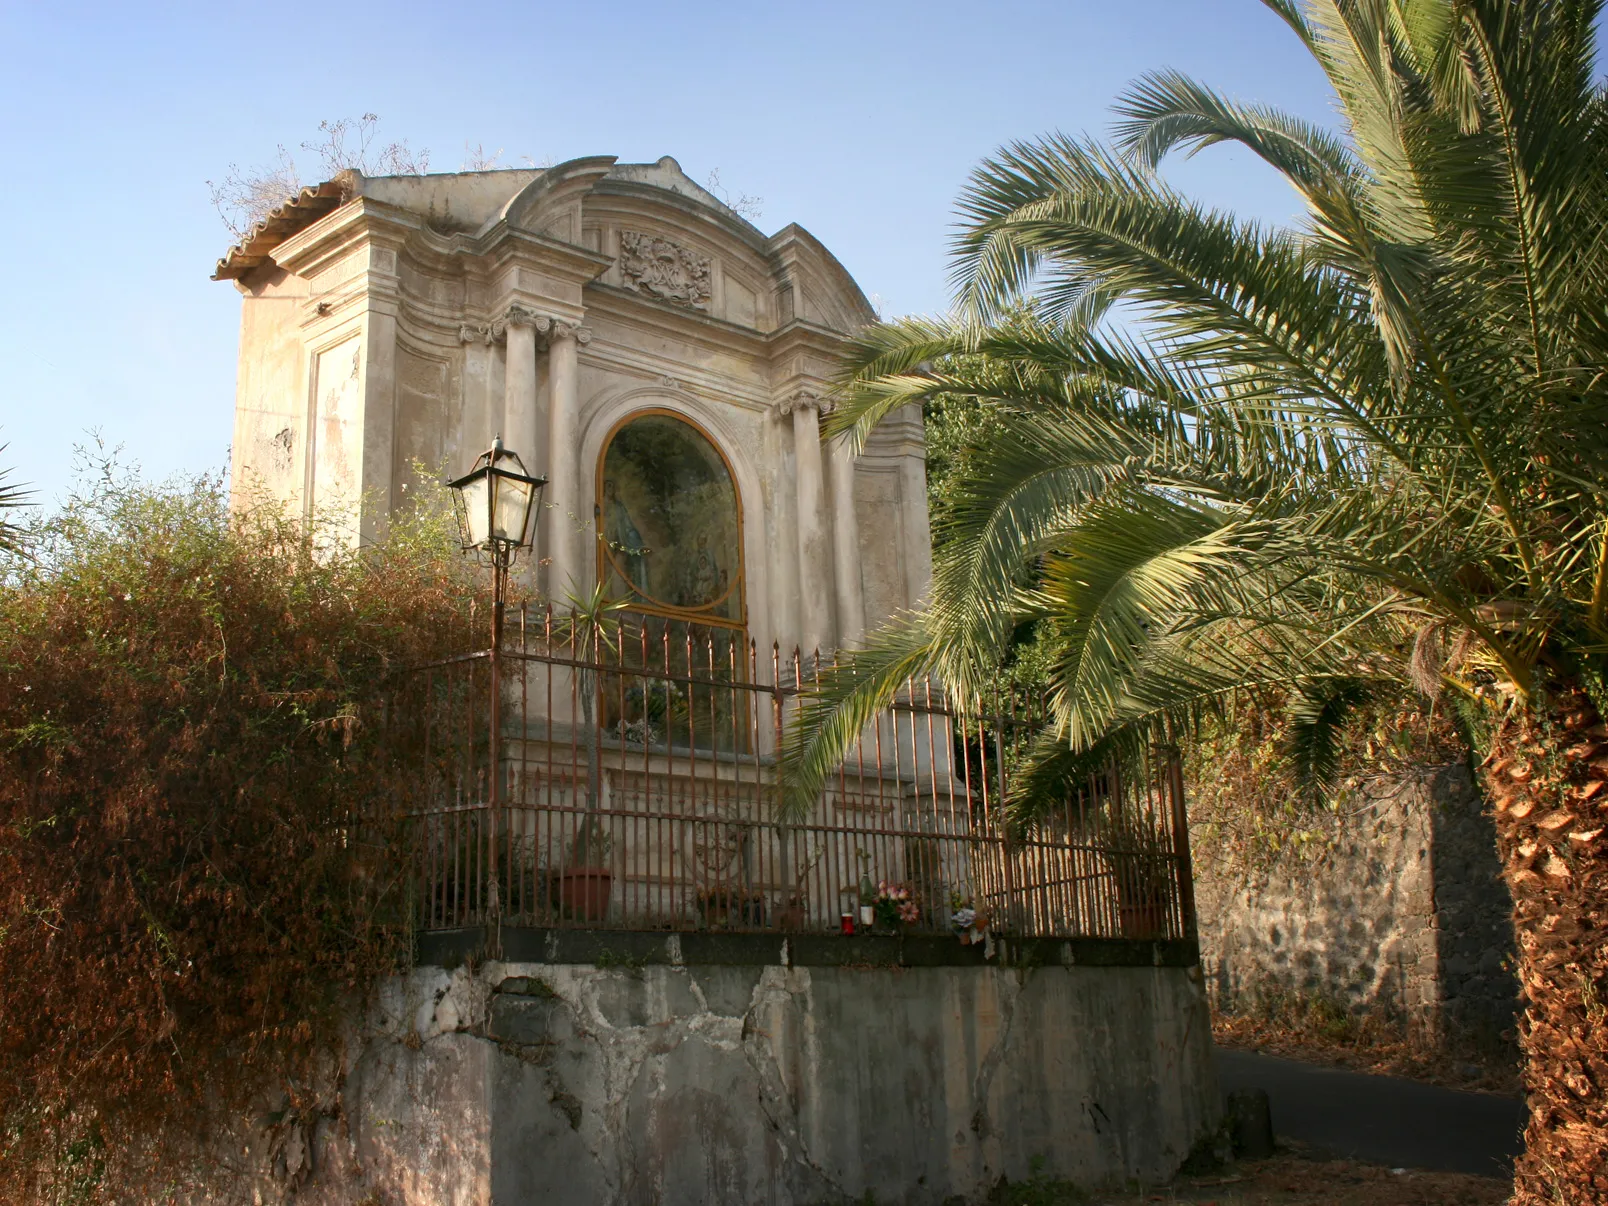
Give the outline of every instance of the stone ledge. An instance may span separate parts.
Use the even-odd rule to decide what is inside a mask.
[[[654,964],[835,967],[1076,966],[1141,967],[1192,967],[1199,963],[1198,944],[1192,940],[997,938],[995,960],[986,961],[982,945],[963,946],[951,936],[932,934],[843,936],[818,933],[729,933],[700,931],[678,932],[504,926],[502,930],[502,959],[507,962],[639,967]],[[484,955],[487,937],[482,926],[418,933],[415,953],[419,965],[452,968]]]

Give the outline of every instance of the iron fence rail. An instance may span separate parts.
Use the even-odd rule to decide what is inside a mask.
[[[877,924],[936,931],[957,928],[968,907],[986,928],[1025,937],[1187,938],[1194,925],[1182,782],[1176,757],[1159,749],[1131,764],[1109,764],[1026,823],[1005,816],[1013,769],[1042,719],[1034,707],[1000,697],[985,715],[951,708],[937,682],[913,679],[872,723],[808,810],[787,816],[777,749],[792,712],[820,675],[820,659],[761,652],[737,634],[630,614],[589,619],[545,611],[515,613],[496,654],[476,653],[412,669],[395,686],[389,715],[417,729],[429,775],[407,807],[419,925],[430,930],[493,923],[628,929],[833,930],[886,886]],[[498,740],[490,731],[493,690],[498,691]]]

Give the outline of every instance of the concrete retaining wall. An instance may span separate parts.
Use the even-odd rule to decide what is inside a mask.
[[[879,1204],[978,1201],[1002,1176],[1025,1177],[1039,1159],[1044,1170],[1090,1186],[1130,1177],[1160,1179],[1172,1173],[1219,1115],[1205,996],[1198,967],[980,967],[620,966],[492,962],[474,971],[425,968],[385,985],[372,1034],[362,1042],[341,1091],[341,1121],[320,1128],[314,1174],[297,1201],[468,1206],[523,1203],[796,1204],[859,1201],[869,1192]]]

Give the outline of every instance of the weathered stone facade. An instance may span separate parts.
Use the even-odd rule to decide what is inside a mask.
[[[360,1042],[331,1117],[295,1139],[294,1150],[308,1155],[295,1200],[332,1206],[381,1201],[400,1206],[488,1206],[491,1202],[660,1203],[670,1206],[980,1201],[1002,1175],[1025,1178],[1035,1165],[1085,1186],[1170,1175],[1219,1116],[1205,999],[1197,967],[846,967],[492,964],[473,971],[424,968],[385,985],[370,1033]]]
[[[1427,769],[1407,780],[1366,783],[1359,798],[1348,804],[1333,847],[1320,858],[1292,861],[1257,872],[1198,859],[1196,890],[1204,965],[1215,997],[1231,1008],[1270,993],[1326,998],[1360,1011],[1379,1010],[1410,1023],[1426,1037],[1486,1042],[1513,1026],[1516,1003],[1510,899],[1500,876],[1491,823],[1468,769],[1461,764]]]
[[[746,631],[762,646],[843,646],[923,594],[931,569],[920,414],[908,412],[883,425],[861,454],[820,440],[820,413],[847,337],[875,317],[859,288],[825,248],[797,224],[766,236],[683,174],[672,158],[641,165],[590,156],[544,169],[367,178],[349,173],[288,200],[219,263],[216,278],[233,280],[244,296],[233,461],[236,496],[264,493],[303,514],[340,517],[354,541],[377,538],[415,487],[416,468],[459,475],[497,436],[550,481],[537,547],[547,564],[532,582],[556,601],[588,592],[596,580],[600,457],[621,422],[639,413],[666,412],[697,426],[728,462],[740,502]]]

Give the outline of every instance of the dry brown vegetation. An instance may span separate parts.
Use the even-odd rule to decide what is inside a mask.
[[[1394,1170],[1347,1160],[1323,1160],[1289,1149],[1268,1160],[1243,1162],[1222,1173],[1198,1178],[1183,1178],[1168,1187],[1120,1196],[1096,1195],[1089,1199],[1091,1206],[1139,1206],[1152,1203],[1189,1203],[1195,1206],[1497,1206],[1507,1201],[1511,1186],[1507,1181],[1461,1174]]]
[[[1304,1011],[1294,1009],[1272,1016],[1214,1015],[1213,1036],[1218,1046],[1259,1051],[1272,1055],[1379,1075],[1401,1076],[1453,1089],[1519,1096],[1521,1089],[1517,1051],[1504,1059],[1487,1050],[1453,1054],[1440,1045],[1420,1041],[1404,1027],[1381,1017],[1337,1018],[1330,1010],[1310,1007]]]
[[[182,1182],[182,1166],[268,1087],[293,1114],[319,1056],[339,1042],[342,1012],[407,951],[409,913],[397,861],[381,857],[390,832],[383,820],[418,757],[381,723],[378,691],[395,665],[467,640],[472,584],[433,526],[405,526],[381,549],[311,555],[304,530],[267,507],[233,518],[217,479],[152,489],[107,471],[93,488],[28,533],[29,557],[0,562],[0,964],[0,1201],[106,1201],[136,1176],[143,1151],[160,1157],[165,1184]]]

